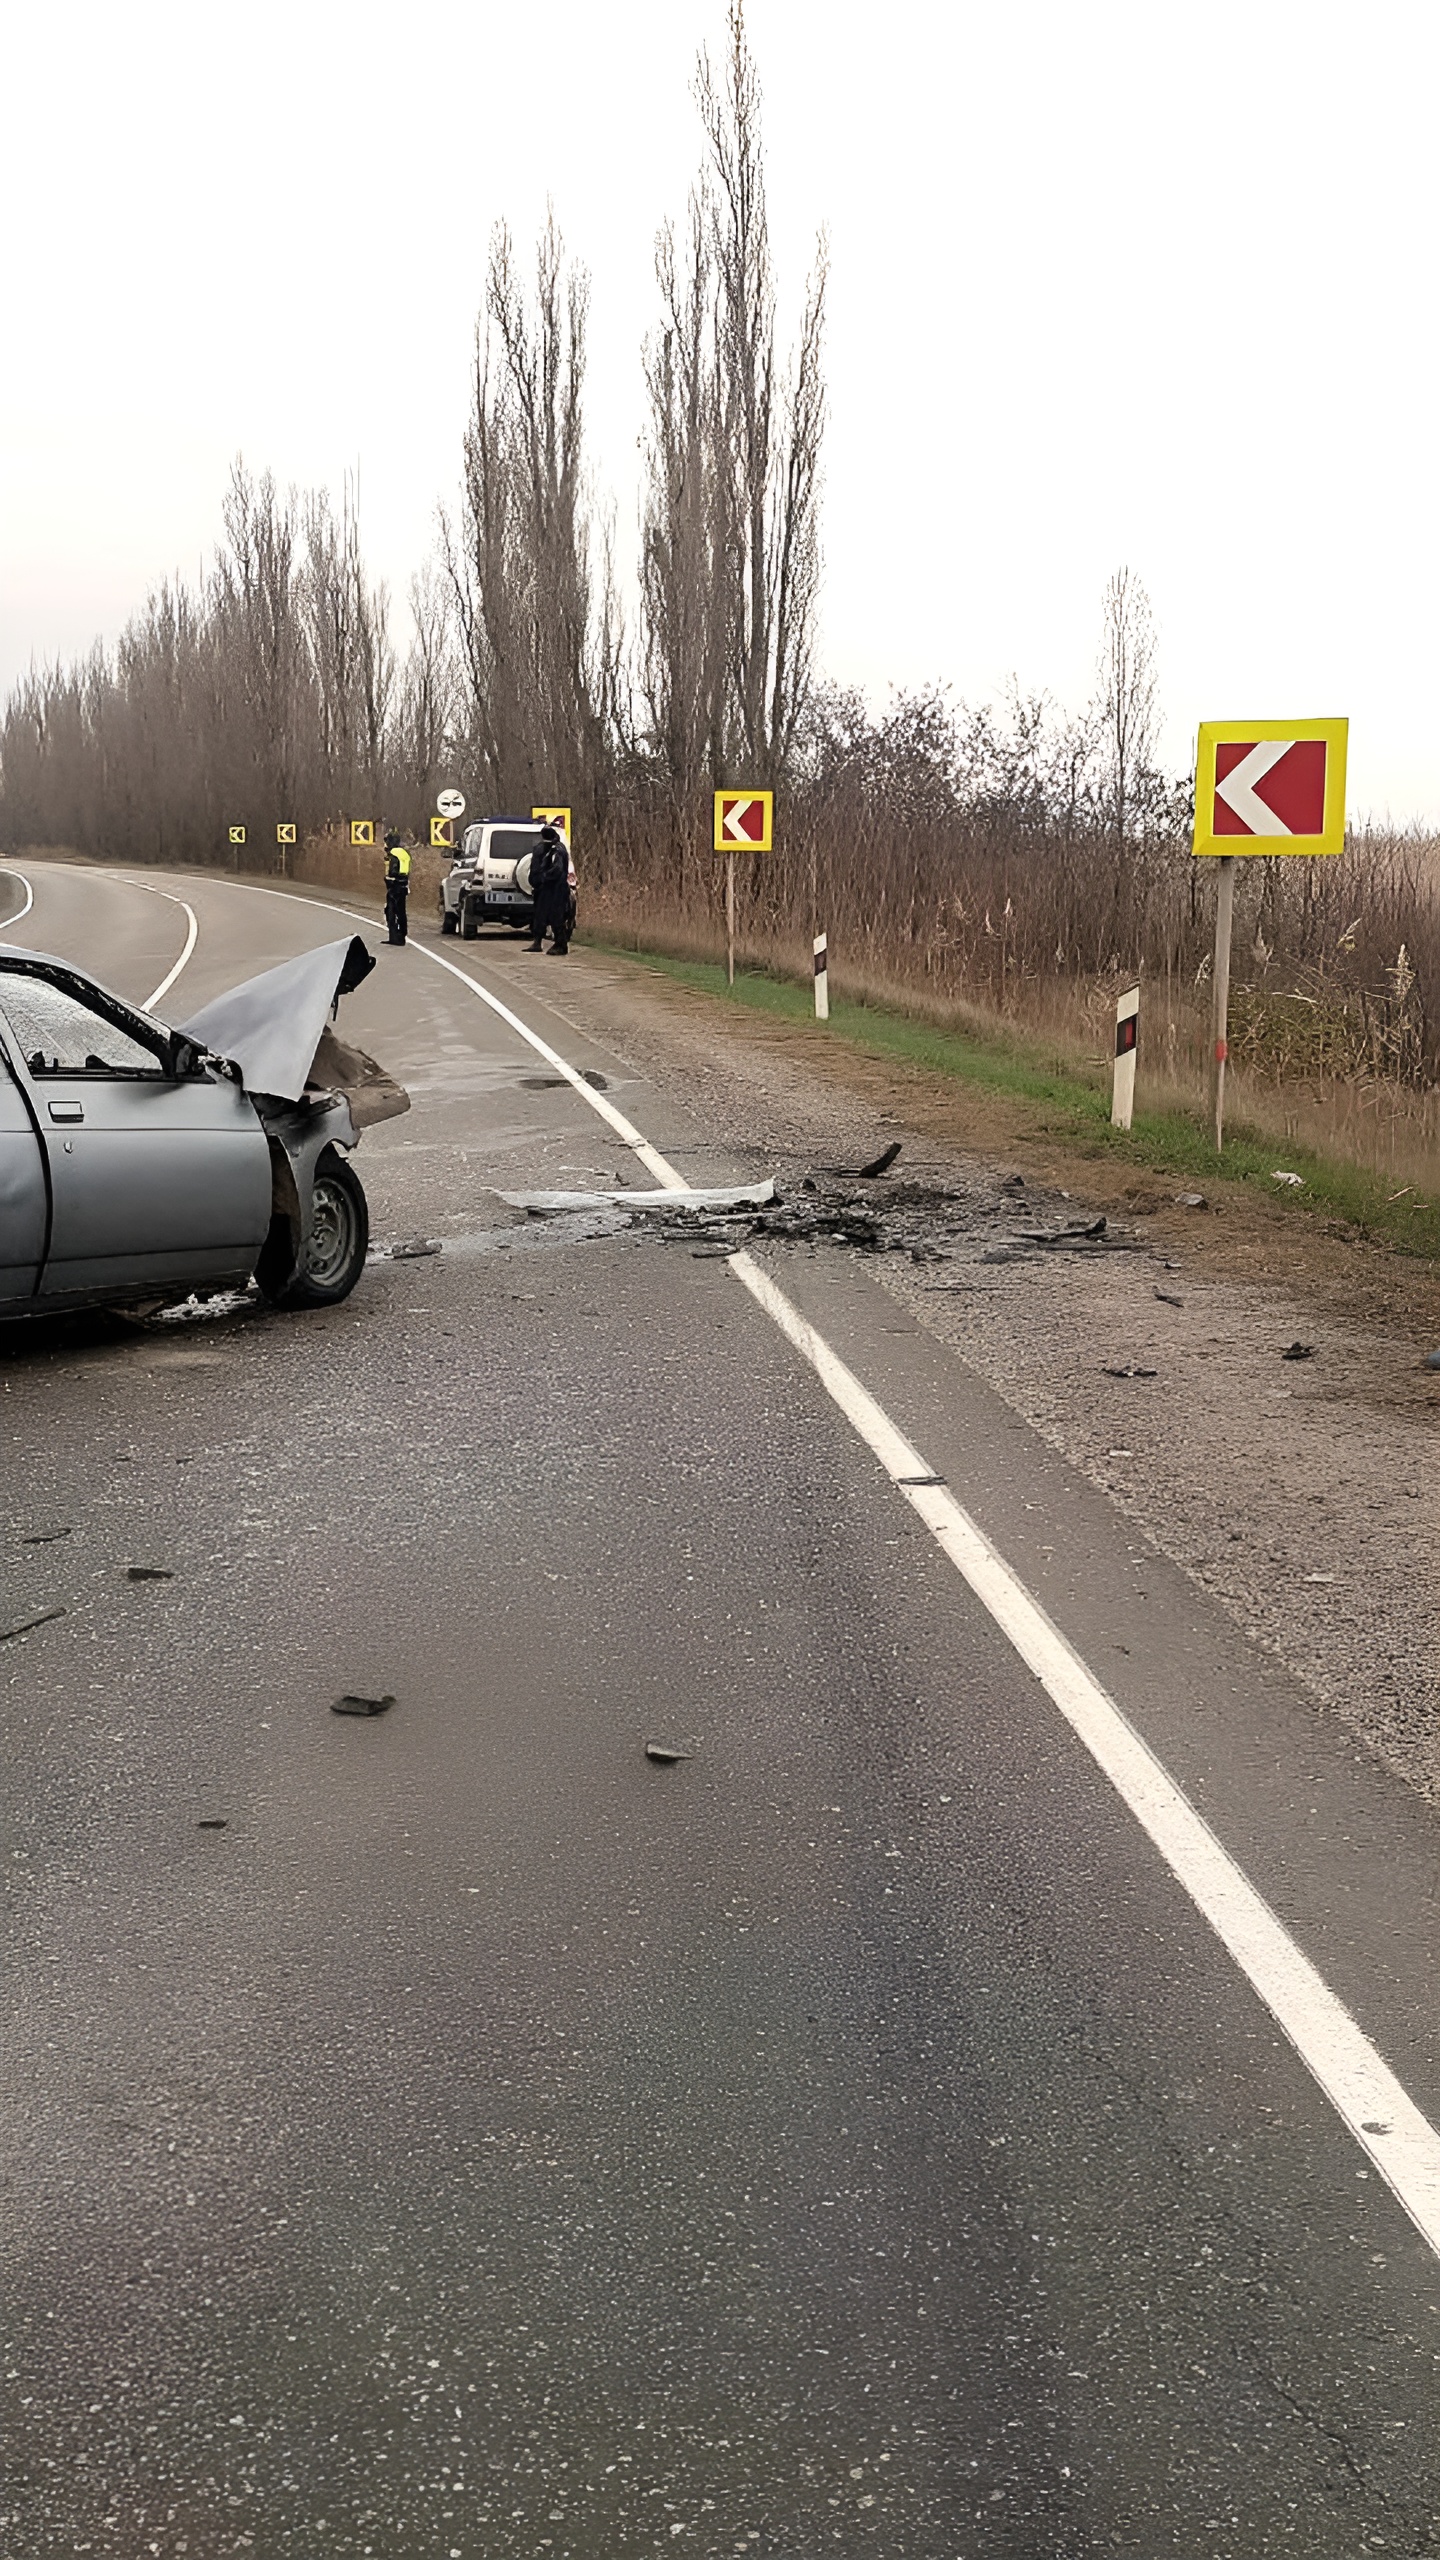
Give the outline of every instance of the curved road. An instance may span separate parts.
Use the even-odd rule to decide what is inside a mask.
[[[1385,2134],[1325,2092],[1176,1874],[954,1565],[912,1494],[728,1266],[607,1223],[517,1224],[496,1189],[736,1177],[723,1141],[626,1068],[624,982],[573,958],[603,1042],[565,1020],[568,978],[501,941],[455,956],[658,1150],[650,1163],[427,947],[382,951],[342,1026],[408,1083],[415,1107],[360,1148],[377,1239],[443,1238],[441,1255],[377,1260],[341,1309],[112,1330],[78,1323],[3,1336],[5,1627],[52,1605],[66,1614],[0,1644],[10,1936],[4,1975],[6,2254],[0,2552],[391,2559],[861,2553],[920,2560],[1440,2550],[1434,2420],[1440,2267],[1386,2180]],[[1253,1881],[1431,2122],[1440,2117],[1433,1819],[1342,1744],[1236,1634],[840,1255],[819,1250],[772,1266],[784,1289],[966,1503],[1210,1822],[1218,1873]],[[128,996],[178,1019],[233,981],[347,927],[322,899],[226,880],[35,865],[0,874],[0,933],[80,960]],[[396,1695],[383,1720],[332,1717],[341,1689]]]

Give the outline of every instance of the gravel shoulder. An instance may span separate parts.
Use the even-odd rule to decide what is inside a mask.
[[[1432,1267],[1233,1193],[1200,1210],[1179,1208],[1163,1185],[1122,1185],[1113,1167],[1083,1158],[996,1098],[743,1014],[637,964],[593,954],[557,989],[548,971],[543,995],[696,1119],[696,1175],[708,1149],[776,1177],[788,1201],[852,1199],[883,1212],[875,1273],[923,1327],[977,1373],[1122,1511],[1131,1527],[1192,1577],[1413,1789],[1440,1803],[1436,1590],[1440,1585],[1440,1379],[1422,1360],[1440,1336],[1440,1288]],[[860,1165],[895,1138],[903,1151],[888,1177],[840,1189],[818,1169]],[[1090,1223],[1105,1215],[1104,1238],[1039,1248],[1024,1239]]]

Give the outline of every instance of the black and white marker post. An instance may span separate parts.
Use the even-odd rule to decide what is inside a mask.
[[[1136,986],[1122,994],[1117,1002],[1115,1052],[1112,1110],[1112,1126],[1128,1131],[1132,1126],[1138,1041],[1138,1021],[1140,989]]]
[[[813,945],[814,963],[815,1014],[818,1021],[827,1021],[829,1016],[828,993],[828,953],[827,936],[823,933],[815,936]]]

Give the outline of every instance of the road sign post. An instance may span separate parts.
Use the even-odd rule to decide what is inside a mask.
[[[1138,1023],[1140,988],[1136,986],[1122,994],[1117,1002],[1115,1056],[1112,1103],[1112,1125],[1126,1131],[1132,1127],[1138,1044]]]
[[[1213,999],[1212,1107],[1216,1152],[1222,1151],[1228,1040],[1228,992],[1237,858],[1243,854],[1331,856],[1343,851],[1348,720],[1329,719],[1201,723],[1197,737],[1194,855],[1219,859]]]
[[[814,966],[815,1012],[817,1020],[826,1021],[829,1017],[828,992],[828,942],[826,934],[822,933],[814,937]]]
[[[773,844],[773,794],[769,791],[717,790],[714,795],[714,848],[726,856],[727,982],[733,988],[734,978],[736,902],[735,893],[735,851],[769,852]]]

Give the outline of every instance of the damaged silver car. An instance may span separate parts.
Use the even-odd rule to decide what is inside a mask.
[[[0,949],[0,1320],[90,1307],[161,1307],[187,1295],[255,1284],[276,1306],[331,1306],[347,1296],[363,1271],[368,1245],[367,1200],[349,1159],[364,1127],[408,1109],[408,1096],[371,1058],[339,1041],[331,1025],[340,1001],[376,964],[358,935],[302,955],[240,985],[173,1028],[129,1005],[67,961],[16,948]]]

